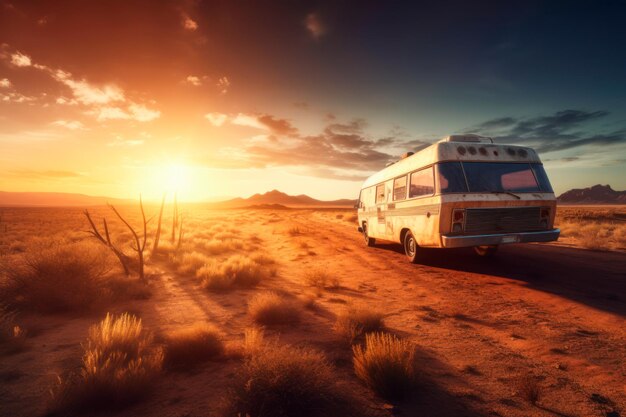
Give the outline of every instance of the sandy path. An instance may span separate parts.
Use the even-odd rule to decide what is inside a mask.
[[[390,327],[418,344],[426,356],[437,360],[424,360],[424,368],[429,380],[427,384],[465,399],[464,403],[482,411],[504,415],[551,415],[556,412],[568,415],[603,415],[607,411],[626,408],[626,304],[626,255],[622,253],[602,253],[544,245],[529,245],[504,248],[493,261],[478,259],[466,251],[430,251],[427,264],[415,265],[408,264],[396,245],[381,245],[377,248],[365,248],[352,226],[320,212],[299,216],[295,221],[312,231],[311,238],[317,242],[318,257],[333,271],[340,271],[346,286],[367,291],[368,302],[388,312],[387,322]],[[538,376],[544,389],[541,404],[545,409],[529,407],[515,394],[519,378],[528,373]],[[417,408],[426,412],[428,404]]]

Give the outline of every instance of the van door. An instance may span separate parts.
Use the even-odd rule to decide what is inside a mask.
[[[376,186],[376,202],[377,224],[376,228],[377,236],[382,237],[385,235],[386,229],[385,207],[386,203],[386,199],[385,184],[380,184]]]

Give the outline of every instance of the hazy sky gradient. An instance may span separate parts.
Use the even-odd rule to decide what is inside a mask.
[[[626,6],[622,1],[554,2],[472,2],[270,1],[260,2],[204,1],[54,1],[0,1],[0,191],[62,191],[130,198],[142,192],[150,199],[178,187],[183,199],[192,200],[252,194],[277,188],[291,194],[308,194],[322,200],[356,196],[362,179],[408,150],[416,150],[448,134],[470,132],[494,136],[497,141],[537,147],[557,192],[600,183],[626,189],[626,30],[623,22]]]

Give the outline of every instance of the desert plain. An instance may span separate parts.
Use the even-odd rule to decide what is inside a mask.
[[[180,205],[181,222],[173,232],[172,207],[166,206],[159,246],[153,250],[159,206],[147,205],[145,279],[139,279],[133,233],[106,206],[87,209],[101,234],[105,217],[112,244],[123,252],[131,268],[127,277],[113,251],[88,233],[91,229],[82,208],[1,208],[0,233],[1,327],[0,350],[0,416],[77,415],[153,416],[279,416],[283,415],[462,416],[616,416],[626,414],[626,206],[559,206],[556,227],[562,227],[562,238],[556,243],[504,246],[492,259],[477,258],[470,249],[428,250],[422,263],[410,265],[398,244],[380,242],[373,248],[366,247],[356,228],[355,210],[346,208],[265,208],[217,210],[198,205]],[[372,335],[390,337],[405,368],[369,380],[361,368]],[[138,205],[118,207],[142,239],[143,233]]]

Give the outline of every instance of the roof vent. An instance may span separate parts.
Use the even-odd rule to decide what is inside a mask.
[[[467,134],[465,135],[453,135],[443,138],[440,142],[460,142],[481,143],[493,143],[493,139],[489,137],[482,136],[471,134]]]
[[[415,152],[406,152],[405,153],[401,155],[400,160],[404,159],[413,155],[414,153]]]

